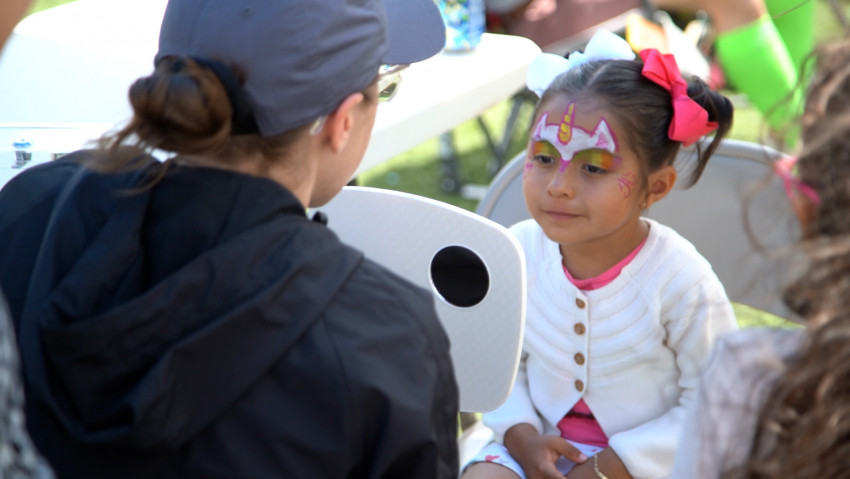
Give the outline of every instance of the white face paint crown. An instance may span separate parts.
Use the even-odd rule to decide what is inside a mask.
[[[569,103],[560,122],[555,124],[548,124],[548,113],[544,113],[539,119],[532,135],[532,141],[548,141],[559,153],[562,161],[570,162],[575,154],[581,151],[592,149],[600,149],[608,151],[613,154],[617,154],[617,144],[611,129],[603,117],[591,132],[576,126],[574,115],[575,103]]]

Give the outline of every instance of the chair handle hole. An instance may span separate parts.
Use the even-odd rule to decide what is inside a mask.
[[[477,305],[486,297],[490,284],[490,275],[484,262],[474,251],[462,246],[448,246],[437,252],[431,262],[430,269],[432,282],[439,295],[447,302],[458,307],[471,307]]]

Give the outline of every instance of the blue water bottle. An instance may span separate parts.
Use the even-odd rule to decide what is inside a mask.
[[[25,139],[19,139],[13,143],[13,147],[15,152],[16,158],[16,163],[11,167],[16,168],[21,168],[27,164],[31,160],[32,154],[31,150],[32,144],[31,142]]]
[[[442,13],[446,28],[446,41],[445,50],[451,52],[469,51],[476,48],[480,41],[485,29],[485,13],[484,0],[438,0],[438,4]]]

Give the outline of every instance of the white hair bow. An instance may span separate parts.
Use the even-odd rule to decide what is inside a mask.
[[[556,77],[570,69],[591,61],[600,60],[635,60],[635,55],[629,43],[621,37],[606,30],[597,30],[587,44],[584,52],[572,52],[568,58],[553,54],[543,53],[536,57],[528,67],[526,81],[528,88],[540,97]]]

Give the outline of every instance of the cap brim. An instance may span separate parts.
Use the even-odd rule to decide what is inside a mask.
[[[387,18],[387,29],[389,41],[389,49],[381,62],[388,64],[405,64],[417,62],[429,58],[442,50],[445,45],[446,37],[446,29],[438,7],[433,0],[383,0]]]

